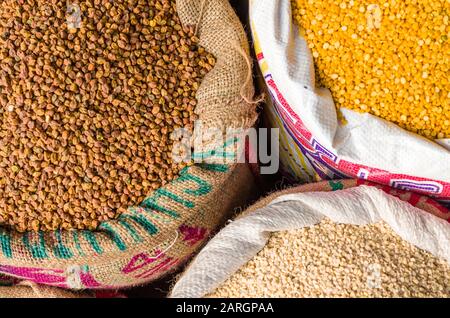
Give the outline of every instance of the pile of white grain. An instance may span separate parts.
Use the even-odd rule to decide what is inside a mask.
[[[440,260],[429,253],[419,249],[403,240],[384,223],[380,223],[364,226],[338,224],[326,219],[321,223],[312,227],[286,232],[278,232],[272,235],[266,247],[214,292],[209,297],[450,297],[450,265],[444,260]]]

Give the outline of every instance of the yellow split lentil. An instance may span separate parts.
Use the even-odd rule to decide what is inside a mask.
[[[450,0],[292,0],[294,21],[300,26],[301,33],[306,40],[313,56],[319,85],[330,89],[337,108],[343,107],[362,112],[367,112],[397,124],[405,129],[431,139],[450,138]]]
[[[298,230],[277,232],[272,235],[267,244],[260,252],[219,287],[209,297],[240,298],[267,297],[436,297],[450,298],[450,266],[445,260],[439,259],[405,241],[399,236],[384,222],[362,226],[335,223],[325,218],[320,224]]]

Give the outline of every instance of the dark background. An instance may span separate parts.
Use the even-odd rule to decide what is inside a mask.
[[[175,281],[175,277],[180,273],[178,272],[174,273],[174,274],[167,276],[160,280],[144,286],[131,289],[123,291],[128,297],[150,298],[165,297]],[[232,5],[240,19],[250,39],[250,35],[248,25],[248,0],[230,0],[230,4]]]
[[[248,1],[246,0],[230,0],[230,3],[233,7],[241,20],[242,24],[246,26],[247,25],[248,17]]]

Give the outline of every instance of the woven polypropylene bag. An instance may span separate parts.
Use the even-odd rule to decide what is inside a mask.
[[[271,233],[299,229],[316,225],[326,217],[337,223],[359,225],[366,225],[383,221],[387,223],[391,229],[405,241],[450,263],[450,251],[448,247],[450,240],[450,211],[432,199],[411,192],[403,191],[361,180],[337,180],[326,182],[314,183],[277,192],[257,202],[219,232],[198,254],[179,278],[172,290],[171,297],[203,297],[211,293],[256,255],[267,244]],[[269,269],[266,275],[272,275]]]
[[[9,275],[37,283],[76,289],[102,289],[134,286],[153,280],[172,270],[190,257],[233,208],[243,203],[252,189],[252,176],[247,166],[240,164],[195,164],[185,169],[175,181],[155,191],[139,206],[130,208],[117,219],[102,223],[96,231],[64,230],[51,232],[19,233],[0,227],[0,272]],[[256,119],[255,105],[249,102],[253,94],[253,88],[249,79],[248,45],[244,30],[227,0],[177,0],[177,9],[183,25],[196,25],[201,46],[216,56],[217,61],[215,67],[205,78],[197,93],[198,104],[196,111],[205,126],[223,128],[232,126],[246,128],[252,125]]]

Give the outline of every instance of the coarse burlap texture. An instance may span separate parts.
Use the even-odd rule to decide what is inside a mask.
[[[245,128],[252,126],[255,121],[255,108],[248,105],[243,108],[243,100],[248,101],[254,96],[254,91],[250,61],[248,41],[238,19],[228,1],[220,0],[202,0],[198,1],[178,0],[177,5],[180,18],[184,25],[198,25],[197,31],[200,36],[200,44],[217,58],[215,67],[204,79],[196,95],[198,102],[195,111],[199,116],[205,127],[222,128],[232,127]]]
[[[326,217],[337,223],[364,225],[384,221],[404,240],[429,253],[450,263],[450,251],[448,247],[450,243],[450,211],[430,198],[409,192],[397,190],[362,180],[339,180],[306,185],[275,193],[257,203],[224,228],[201,250],[178,280],[171,293],[171,297],[202,297],[214,291],[248,261],[252,259],[267,243],[271,233],[288,230],[293,230],[317,224]]]
[[[117,219],[102,223],[97,231],[62,230],[53,232],[19,233],[6,228],[0,228],[0,273],[42,284],[75,289],[114,289],[138,285],[153,280],[174,269],[189,258],[235,207],[244,204],[253,187],[253,177],[247,165],[241,164],[224,164],[208,162],[191,166],[185,169],[175,181],[155,191],[139,206],[130,208]],[[204,79],[197,94],[198,104],[196,110],[200,120],[208,126],[223,129],[230,126],[246,128],[251,127],[256,119],[256,105],[252,103],[253,91],[251,79],[246,35],[238,19],[227,0],[177,0],[178,12],[183,24],[196,26],[201,45],[216,56],[217,62],[214,68]],[[215,144],[218,155],[234,150],[234,143]]]
[[[73,292],[59,288],[42,285],[15,285],[11,286],[0,286],[0,298],[93,298],[93,296],[87,293]]]

